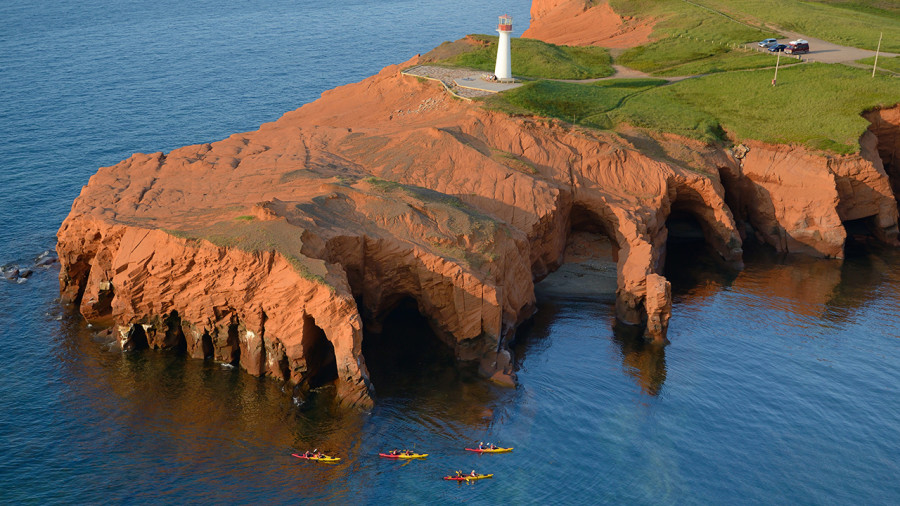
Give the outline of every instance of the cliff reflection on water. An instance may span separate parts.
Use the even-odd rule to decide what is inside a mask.
[[[845,260],[815,258],[803,255],[793,255],[778,253],[771,248],[749,240],[744,246],[745,268],[739,271],[722,264],[715,256],[696,244],[670,245],[667,263],[667,276],[673,284],[673,303],[701,300],[714,297],[723,290],[744,294],[750,308],[788,310],[790,318],[799,326],[814,324],[821,318],[839,323],[850,317],[855,309],[882,295],[879,288],[889,275],[898,256],[896,249],[870,244],[849,243]]]
[[[839,325],[851,319],[856,308],[885,295],[878,289],[900,257],[896,250],[875,245],[848,243],[847,258],[843,260],[813,258],[808,256],[777,253],[770,247],[751,241],[745,244],[745,268],[738,270],[724,263],[713,253],[707,250],[701,241],[674,241],[668,244],[666,274],[673,286],[674,312],[679,312],[679,304],[700,305],[724,291],[739,293],[740,305],[736,310],[779,314],[788,328],[799,329],[821,325],[823,321]],[[596,325],[613,329],[597,333],[609,334],[620,355],[623,373],[633,379],[644,395],[657,396],[661,392],[667,377],[666,348],[646,341],[638,328],[618,323],[611,315]],[[520,330],[519,345],[516,350],[519,362],[523,362],[531,347],[541,347],[540,341],[552,333],[551,329],[563,305],[579,304],[605,305],[607,301],[600,297],[592,304],[580,294],[570,300],[558,295],[544,298],[534,319]]]
[[[518,332],[515,348],[520,384],[515,391],[493,386],[453,363],[437,347],[424,354],[411,349],[430,329],[406,307],[385,320],[384,350],[364,349],[376,385],[377,405],[367,414],[341,409],[327,386],[299,403],[282,384],[215,363],[190,359],[180,354],[145,350],[123,354],[70,310],[56,326],[48,383],[38,386],[50,396],[43,411],[36,411],[29,449],[9,460],[42,499],[78,497],[82,501],[172,502],[175,497],[199,502],[319,500],[360,503],[446,501],[493,503],[500,494],[511,502],[552,501],[564,482],[574,501],[597,499],[597,476],[606,476],[601,495],[612,502],[651,503],[695,495],[714,501],[790,489],[784,500],[841,498],[843,492],[884,499],[887,455],[900,449],[888,386],[896,383],[895,369],[884,365],[900,356],[896,310],[900,295],[900,253],[888,249],[850,256],[844,262],[775,255],[770,250],[748,246],[745,269],[738,272],[716,266],[714,257],[669,251],[675,299],[671,345],[663,348],[646,344],[631,328],[615,326],[613,306],[596,300],[540,300],[538,313]],[[473,487],[447,487],[438,477],[460,467],[494,472],[503,479]],[[461,448],[478,439],[514,445],[517,451],[502,458],[468,456]],[[403,464],[376,458],[378,451],[409,446],[433,454],[426,460]],[[335,453],[344,459],[335,467],[292,459],[290,452],[316,448]],[[37,484],[45,481],[77,483],[75,495]],[[54,463],[60,441],[65,448],[65,466]],[[790,488],[799,479],[807,488]],[[858,462],[850,471],[842,462]],[[579,447],[577,457],[565,449]]]

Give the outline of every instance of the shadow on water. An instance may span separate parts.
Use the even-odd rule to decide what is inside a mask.
[[[553,299],[538,300],[536,311],[532,317],[521,324],[518,328],[511,348],[514,355],[516,369],[521,368],[529,355],[537,355],[547,350],[551,345],[551,328],[563,308]]]
[[[844,320],[866,304],[884,296],[881,289],[892,271],[892,265],[896,265],[900,256],[900,250],[883,244],[864,234],[853,234],[851,229],[848,229],[848,238],[845,244],[845,258],[839,267],[839,281],[826,302],[826,309],[823,315],[825,319],[836,323]]]
[[[895,248],[883,245],[866,235],[851,234],[846,244],[844,260],[818,258],[807,255],[780,253],[769,246],[750,239],[743,243],[745,268],[738,272],[725,266],[697,240],[677,238],[668,242],[665,272],[673,287],[674,313],[679,311],[677,304],[690,303],[713,297],[722,289],[732,290],[745,295],[748,304],[764,306],[776,311],[788,311],[801,327],[821,318],[834,324],[843,324],[853,317],[856,311],[870,302],[884,296],[880,288],[891,274],[891,265],[896,265],[900,252]]]
[[[373,385],[379,398],[386,397],[427,395],[435,390],[458,387],[465,383],[470,383],[476,379],[475,371],[466,364],[457,364],[453,350],[438,338],[426,318],[419,313],[415,299],[405,297],[383,320],[381,333],[365,332],[362,345],[362,349]]]

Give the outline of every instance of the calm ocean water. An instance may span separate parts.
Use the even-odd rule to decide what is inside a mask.
[[[613,327],[613,308],[595,303],[548,299],[518,335],[519,388],[497,389],[434,354],[420,371],[398,372],[391,364],[418,358],[384,353],[375,381],[381,396],[372,412],[360,414],[335,408],[327,388],[299,407],[278,385],[220,365],[160,352],[117,353],[57,301],[56,269],[40,271],[21,286],[0,281],[0,350],[4,359],[0,392],[0,503],[292,503],[311,500],[336,503],[689,503],[897,504],[900,500],[900,251],[861,252],[844,262],[779,257],[751,249],[743,272],[727,272],[692,254],[670,254],[676,293],[669,348],[648,348]],[[489,32],[499,13],[513,14],[519,34],[528,16],[529,2],[457,2],[276,0],[263,6],[245,2],[104,1],[0,2],[0,263],[28,263],[41,251],[54,248],[54,235],[73,199],[98,166],[113,164],[135,152],[167,151],[185,144],[213,141],[275,119],[337,85],[355,81],[468,32]],[[432,454],[427,460],[403,464],[374,458],[379,451],[406,445]],[[315,447],[343,456],[340,466],[297,462],[289,453]],[[512,454],[477,456],[460,450],[474,440],[488,440],[517,447]],[[495,473],[495,479],[466,485],[444,482],[439,477],[455,469]],[[386,335],[421,336],[424,322],[402,317],[386,326]]]

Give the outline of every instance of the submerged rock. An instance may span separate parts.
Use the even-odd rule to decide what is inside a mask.
[[[14,266],[7,266],[3,267],[0,267],[0,275],[2,275],[4,279],[11,281],[15,281],[19,276],[19,269]]]
[[[42,254],[35,259],[35,267],[48,267],[59,261],[55,255],[53,255],[48,251]]]

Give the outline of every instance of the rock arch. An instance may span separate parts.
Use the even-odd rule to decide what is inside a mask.
[[[667,243],[671,235],[679,236],[679,230],[670,230],[669,224],[692,226],[696,223],[707,247],[725,262],[738,267],[742,267],[742,241],[730,211],[723,198],[724,190],[719,183],[717,191],[703,191],[709,189],[697,188],[692,184],[676,180],[671,184],[667,197],[660,211],[660,220],[662,227],[655,242],[660,251],[655,271],[662,272],[665,265]],[[705,179],[700,182],[704,187],[710,185],[710,180]],[[685,231],[691,233],[690,229]]]

